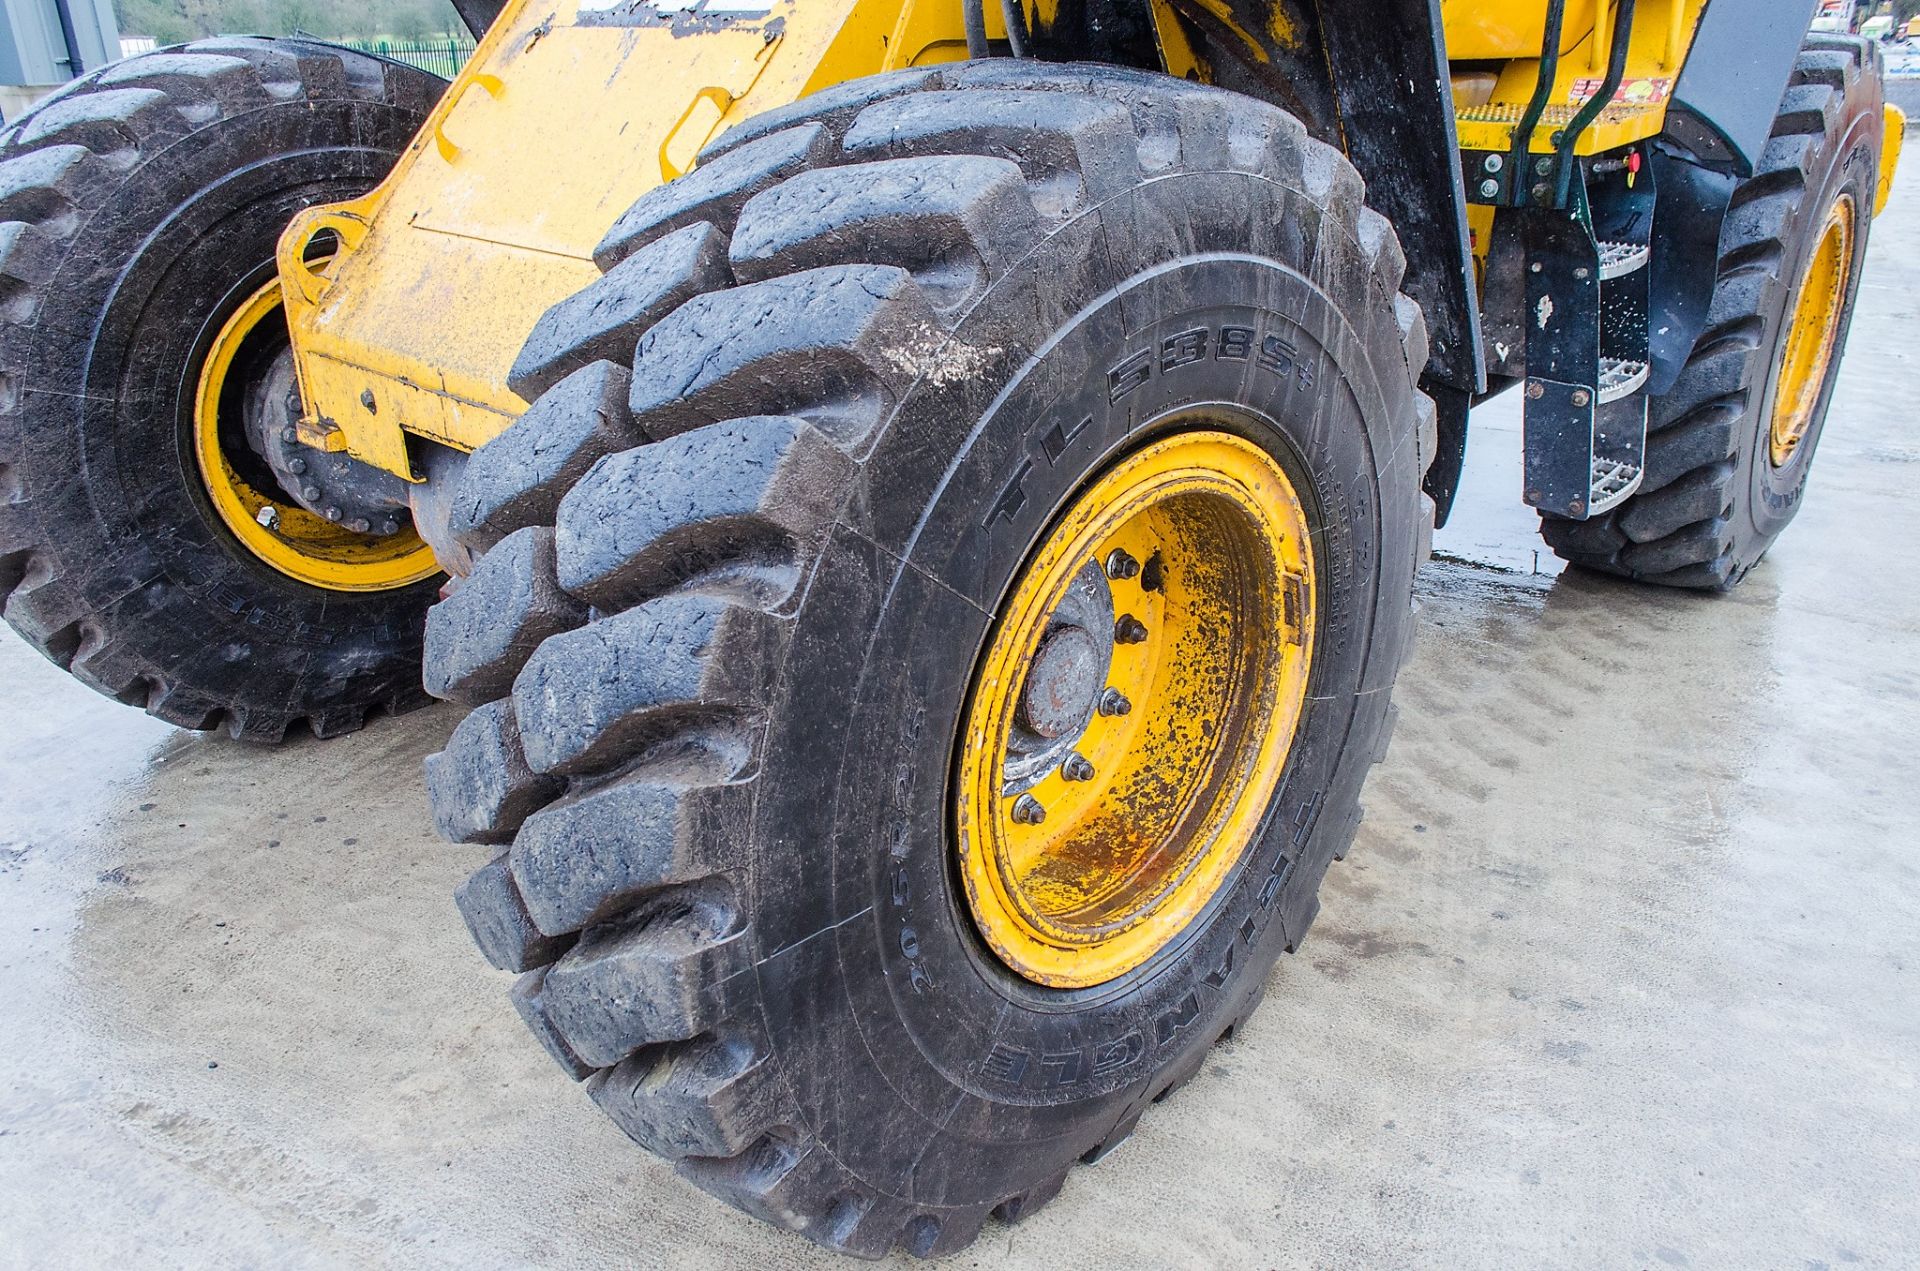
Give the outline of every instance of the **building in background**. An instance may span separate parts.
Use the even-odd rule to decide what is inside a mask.
[[[0,120],[10,121],[49,92],[78,75],[121,57],[120,38],[111,0],[0,0]]]

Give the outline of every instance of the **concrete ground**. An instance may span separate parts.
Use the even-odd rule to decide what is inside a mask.
[[[1312,939],[1279,969],[1257,1021],[1105,1163],[1075,1172],[1058,1201],[1018,1229],[992,1228],[956,1267],[1902,1267],[1920,1260],[1920,603],[1920,456],[1912,336],[1920,311],[1920,203],[1907,194],[1877,228],[1854,335],[1805,513],[1768,560],[1729,598],[1662,593],[1536,567],[1532,518],[1519,509],[1515,417],[1503,402],[1481,419],[1464,511],[1421,581],[1423,643],[1402,687],[1403,718],[1353,855],[1332,873]],[[180,733],[89,694],[7,636],[0,643],[0,1264],[11,1266],[840,1266],[840,1261],[706,1199],[625,1141],[541,1053],[470,946],[448,895],[478,857],[431,836],[418,771],[456,722],[453,710],[428,710],[339,742],[256,749]]]

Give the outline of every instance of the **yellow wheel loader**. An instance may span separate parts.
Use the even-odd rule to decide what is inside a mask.
[[[180,725],[272,741],[297,724],[326,737],[431,693],[469,711],[426,773],[441,832],[484,848],[458,906],[539,1042],[627,1133],[715,1196],[839,1251],[945,1254],[1047,1202],[1071,1166],[1107,1153],[1255,1009],[1275,960],[1307,936],[1322,875],[1353,839],[1364,777],[1388,744],[1416,569],[1454,498],[1472,405],[1511,387],[1525,398],[1525,497],[1553,549],[1577,564],[1671,586],[1728,589],[1797,511],[1824,421],[1874,213],[1885,201],[1902,133],[1871,42],[1808,32],[1811,0],[466,0],[479,51],[454,82],[310,39],[225,39],[160,50],[86,75],[0,134],[0,595],[19,634],[95,688]]]

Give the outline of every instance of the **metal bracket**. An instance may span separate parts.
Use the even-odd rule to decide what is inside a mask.
[[[1543,511],[1581,520],[1613,507],[1637,489],[1643,476],[1647,417],[1646,397],[1637,391],[1646,379],[1645,270],[1625,267],[1639,253],[1611,250],[1594,236],[1584,182],[1572,188],[1572,208],[1529,212],[1526,233],[1527,252],[1525,454],[1525,502]],[[1603,292],[1603,276],[1610,262],[1615,272],[1612,297]]]

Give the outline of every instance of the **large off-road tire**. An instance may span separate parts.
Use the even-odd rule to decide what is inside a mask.
[[[1283,112],[1241,97],[1136,72],[1001,61],[848,83],[741,127],[688,176],[643,198],[602,245],[603,280],[546,315],[519,362],[515,387],[537,403],[466,468],[453,520],[480,563],[429,619],[427,685],[476,708],[427,768],[437,820],[448,837],[502,849],[461,890],[462,911],[533,1032],[625,1131],[717,1197],[832,1248],[875,1257],[898,1245],[926,1256],[967,1245],[990,1214],[1011,1222],[1052,1197],[1071,1165],[1107,1151],[1256,1006],[1274,959],[1306,934],[1323,871],[1352,841],[1362,781],[1390,736],[1389,691],[1411,641],[1411,578],[1432,534],[1420,480],[1434,447],[1433,408],[1414,386],[1428,353],[1419,309],[1398,292],[1405,258],[1352,168]],[[1160,946],[1093,983],[1059,968],[1015,972],[956,864],[966,712],[1023,564],[1089,490],[1195,440],[1196,431],[1298,491],[1313,563],[1283,621],[1314,650],[1297,730],[1282,733],[1272,794],[1235,808],[1250,836],[1204,905]],[[1091,555],[1147,615],[1175,566]],[[1231,574],[1250,560],[1230,554],[1189,568]],[[1283,624],[1237,634],[1271,651]]]
[[[373,591],[335,590],[295,580],[247,550],[213,505],[194,434],[202,366],[232,316],[273,287],[276,240],[299,209],[364,194],[393,167],[445,87],[437,77],[365,55],[306,41],[231,39],[189,45],[119,62],[81,78],[0,133],[0,591],[6,619],[34,647],[96,689],[186,728],[227,728],[234,736],[275,741],[300,720],[322,737],[359,728],[370,710],[417,700],[420,635],[438,584],[430,579]]]
[[[1873,213],[1884,123],[1881,56],[1872,40],[1814,34],[1800,56],[1757,171],[1737,186],[1721,235],[1718,278],[1707,322],[1672,390],[1650,401],[1646,475],[1637,493],[1606,513],[1583,523],[1543,514],[1542,533],[1556,554],[1578,565],[1664,585],[1719,590],[1731,588],[1754,566],[1799,510],[1846,340]],[[1815,360],[1792,372],[1794,319],[1811,305],[1830,317],[1808,347]],[[1830,289],[1820,262],[1830,253],[1845,269]],[[1772,444],[1776,422],[1793,435],[1790,447]]]

